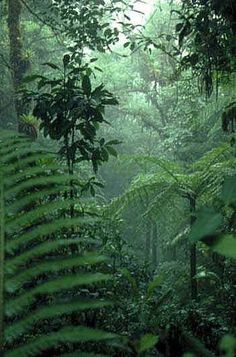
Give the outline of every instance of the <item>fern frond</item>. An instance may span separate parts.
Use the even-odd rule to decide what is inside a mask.
[[[60,218],[56,219],[51,222],[39,225],[35,227],[33,231],[28,231],[11,240],[6,243],[6,252],[11,254],[22,246],[28,244],[33,244],[37,240],[44,237],[49,235],[54,234],[64,228],[80,227],[80,228],[86,225],[94,223],[96,220],[92,217],[76,217],[72,218],[64,218],[66,219]],[[65,241],[60,240],[51,243],[55,244],[54,249],[56,249],[56,244],[61,245],[64,241],[65,246],[69,240]],[[46,245],[44,246],[42,244],[40,251],[42,252],[41,255],[47,252]],[[78,244],[76,240],[73,240],[74,244]],[[40,253],[38,250],[36,254]],[[67,244],[73,244],[72,243]],[[45,246],[46,250],[44,248]],[[52,248],[53,250],[53,245]]]
[[[18,199],[17,201],[11,202],[9,203],[8,208],[9,215],[14,215],[16,214],[18,210],[20,210],[25,207],[25,206],[30,205],[42,199],[42,193],[41,191],[37,191],[29,194],[28,195]],[[56,196],[64,192],[67,192],[69,186],[65,185],[58,185],[58,186],[51,188],[44,188],[43,192],[46,197],[55,196]]]
[[[77,234],[87,226],[95,223],[97,219],[94,215],[86,215],[80,208],[81,200],[70,196],[71,184],[80,185],[77,177],[63,173],[63,166],[58,165],[52,156],[44,153],[41,149],[22,136],[12,132],[1,132],[0,145],[0,186],[1,190],[0,229],[1,242],[0,249],[1,256],[0,273],[1,278],[0,299],[1,322],[5,317],[4,332],[4,342],[1,335],[1,343],[6,345],[4,356],[36,356],[50,348],[55,348],[59,345],[78,344],[91,341],[103,341],[113,339],[116,335],[82,326],[68,326],[71,315],[96,309],[103,309],[112,303],[101,299],[96,300],[90,290],[103,284],[111,278],[108,274],[104,274],[97,271],[99,265],[106,263],[107,259],[97,252],[85,252],[85,239]],[[54,331],[39,330],[32,340],[35,325],[39,326],[45,321],[52,321],[57,320],[58,329]],[[70,218],[68,213],[73,205],[79,214]],[[96,240],[86,239],[86,247],[96,244]],[[82,297],[79,291],[82,286],[87,293]],[[80,255],[83,248],[84,254]]]
[[[12,233],[19,230],[29,226],[35,224],[43,218],[44,218],[50,215],[52,217],[52,211],[54,215],[59,211],[57,210],[64,210],[69,209],[72,205],[79,204],[81,200],[77,200],[68,199],[64,200],[51,202],[46,202],[42,205],[32,209],[28,212],[23,212],[22,214],[7,220],[7,233]]]
[[[91,252],[86,254],[82,256],[75,256],[71,258],[60,259],[47,261],[42,263],[40,263],[33,267],[17,274],[13,277],[8,279],[5,284],[5,288],[7,292],[11,293],[15,293],[19,289],[25,284],[36,278],[38,276],[42,274],[51,273],[59,273],[60,271],[64,271],[68,269],[73,269],[82,266],[91,265],[89,266],[95,265],[101,263],[107,262],[107,257]]]
[[[207,170],[209,167],[218,162],[223,161],[232,153],[232,148],[229,143],[226,143],[213,149],[208,152],[204,155],[189,168],[194,172],[195,171]]]
[[[79,312],[104,308],[112,305],[112,303],[108,301],[100,300],[84,300],[80,299],[80,300],[71,301],[70,304],[66,303],[55,304],[51,306],[51,305],[42,308],[35,311],[34,315],[29,314],[26,318],[19,320],[21,321],[16,322],[9,326],[5,330],[6,342],[10,343],[11,342],[20,336],[21,336],[27,332],[37,324],[45,320],[49,320],[68,315],[75,312]]]
[[[50,173],[51,171],[58,170],[58,164],[54,163],[50,163],[52,164],[47,164],[47,166],[37,166],[30,168],[27,172],[23,171],[19,173],[9,177],[8,181],[6,183],[6,188],[11,187],[15,185],[19,185],[19,182],[26,179],[27,177],[37,175],[36,177],[40,176],[41,174],[44,178],[47,172]]]
[[[46,189],[48,185],[69,185],[71,181],[74,178],[69,175],[63,174],[65,175],[57,174],[59,175],[54,175],[36,178],[32,178],[20,183],[16,186],[6,189],[5,194],[7,198],[11,198],[17,195],[23,191],[32,189],[36,187],[39,189],[39,188],[43,189],[46,185]]]
[[[42,284],[20,295],[16,298],[13,298],[5,303],[5,312],[6,316],[11,317],[18,314],[22,313],[24,309],[32,304],[37,300],[38,296],[54,294],[60,292],[71,290],[78,287],[83,286],[87,286],[96,284],[102,282],[106,281],[110,279],[109,275],[100,273],[84,273],[82,274],[75,274],[52,280]]]
[[[116,334],[110,333],[103,331],[80,326],[80,327],[69,326],[58,331],[42,337],[37,338],[32,342],[28,344],[5,353],[5,357],[17,357],[22,356],[26,357],[39,354],[45,350],[59,344],[65,344],[65,341],[69,343],[74,343],[95,342],[99,342],[109,340],[111,340],[118,337]]]

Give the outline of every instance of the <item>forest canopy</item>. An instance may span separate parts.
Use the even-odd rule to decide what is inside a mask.
[[[73,357],[152,357],[202,357],[219,356],[234,357],[236,353],[235,317],[236,221],[236,87],[236,2],[230,0],[0,0],[0,314],[0,357]]]

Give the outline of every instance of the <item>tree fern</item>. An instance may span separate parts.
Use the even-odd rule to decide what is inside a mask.
[[[139,175],[134,179],[126,192],[119,197],[114,199],[105,209],[106,212],[119,212],[131,205],[140,204],[144,209],[147,214],[155,214],[159,213],[165,209],[165,205],[171,201],[173,205],[177,196],[185,198],[189,195],[196,195],[202,198],[203,202],[212,198],[219,193],[224,176],[233,175],[235,171],[236,159],[233,154],[233,149],[229,144],[225,144],[210,151],[186,170],[182,168],[177,164],[153,157],[134,157],[133,160],[139,163],[145,162],[152,165],[149,173]]]
[[[138,206],[141,211],[140,216],[150,219],[155,226],[164,216],[170,223],[170,215],[176,215],[177,210],[172,208],[179,206],[183,214],[179,216],[182,222],[179,228],[186,231],[191,232],[188,228],[193,226],[196,218],[196,211],[203,205],[210,202],[219,195],[224,177],[235,173],[236,162],[232,147],[228,143],[222,146],[214,149],[205,155],[196,163],[193,166],[181,171],[179,167],[174,164],[157,159],[143,158],[143,160],[153,164],[148,174],[140,175],[134,179],[129,188],[121,197],[117,198],[109,205],[105,209],[105,213],[113,211],[119,214],[130,206]],[[192,299],[196,299],[198,294],[197,285],[197,280],[195,279],[197,263],[197,256],[196,243],[189,242],[191,295]],[[176,231],[171,233],[172,244],[180,241],[179,236],[180,231]],[[152,239],[153,264],[155,267],[156,263],[155,253],[156,241]],[[184,239],[189,238],[189,234],[181,235]],[[157,168],[153,174],[153,166]],[[173,239],[173,234],[178,237]],[[146,247],[150,244],[146,241]],[[142,225],[142,218],[140,220]]]
[[[110,276],[96,271],[90,267],[106,262],[106,258],[94,252],[82,252],[81,244],[91,245],[91,242],[83,242],[83,238],[80,232],[82,227],[94,222],[94,218],[82,214],[79,209],[76,217],[71,218],[68,213],[71,205],[80,205],[79,199],[69,199],[69,185],[72,179],[75,185],[79,183],[77,178],[64,174],[61,168],[50,155],[44,153],[37,146],[26,139],[11,132],[1,132],[0,147],[0,332],[1,356],[12,357],[23,357],[39,355],[48,349],[76,344],[77,348],[84,343],[91,341],[105,341],[115,338],[114,334],[80,325],[71,318],[74,313],[78,321],[80,312],[107,307],[110,303],[102,298],[94,300],[88,292],[91,285],[104,283]],[[80,287],[86,287],[86,295],[80,294]],[[80,355],[79,351],[76,356]]]

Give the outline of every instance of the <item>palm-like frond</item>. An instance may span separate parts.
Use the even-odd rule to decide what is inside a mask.
[[[166,205],[170,200],[174,200],[176,195],[183,195],[191,190],[189,175],[183,174],[182,170],[178,164],[159,159],[154,157],[138,157],[139,162],[147,162],[156,168],[156,172],[152,172],[147,174],[140,174],[134,179],[126,192],[119,197],[114,199],[105,209],[104,211],[110,213],[120,212],[130,206],[138,205],[142,207],[145,215],[155,215],[158,210],[160,212],[165,209]],[[138,159],[135,156],[134,160]]]
[[[108,205],[104,209],[105,213],[119,214],[130,206],[139,206],[143,215],[156,220],[158,217],[168,215],[169,208],[186,209],[186,204],[191,197],[195,197],[197,206],[211,202],[220,192],[224,177],[235,174],[236,162],[232,147],[228,143],[214,149],[207,153],[187,170],[182,169],[178,164],[150,157],[134,157],[133,160],[139,163],[146,163],[150,165],[150,173],[139,175],[135,178],[126,192],[118,198],[116,198]],[[190,216],[190,212],[184,212],[183,216],[189,220]]]
[[[72,205],[80,206],[80,201],[69,197],[70,183],[79,184],[77,177],[65,174],[53,158],[34,145],[28,140],[12,132],[1,132],[0,147],[0,274],[0,323],[1,343],[4,347],[6,357],[36,356],[48,349],[67,344],[78,344],[91,341],[103,341],[113,339],[116,335],[103,331],[94,329],[75,323],[71,324],[71,315],[76,314],[78,320],[79,313],[103,308],[111,304],[101,297],[95,300],[89,292],[90,287],[103,283],[110,278],[109,275],[94,271],[91,267],[106,262],[106,258],[94,252],[84,252],[80,254],[83,239],[80,235],[81,228],[94,222],[95,218],[79,214],[71,219],[69,212]],[[86,287],[86,296],[80,294],[80,287]],[[49,330],[42,328],[47,321]],[[58,328],[52,327],[55,320]]]

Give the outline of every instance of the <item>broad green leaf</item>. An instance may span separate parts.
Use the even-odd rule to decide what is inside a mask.
[[[114,156],[115,157],[119,156],[118,155],[116,150],[111,146],[106,146],[106,148],[110,155]]]
[[[224,352],[224,356],[227,357],[234,357],[236,352],[236,339],[234,336],[230,335],[225,335],[221,340],[219,346],[221,351]]]
[[[236,235],[234,234],[227,234],[220,236],[213,245],[212,250],[213,248],[213,251],[219,254],[226,256],[226,257],[236,259]]]
[[[146,335],[142,336],[139,342],[138,352],[141,353],[146,351],[154,347],[158,341],[159,339],[160,338],[156,335],[148,334],[144,334]]]
[[[197,218],[191,230],[190,235],[190,239],[193,243],[209,235],[216,233],[219,228],[222,224],[223,222],[223,218],[221,214],[217,212],[212,208],[206,208],[208,207],[204,208],[197,214]]]

